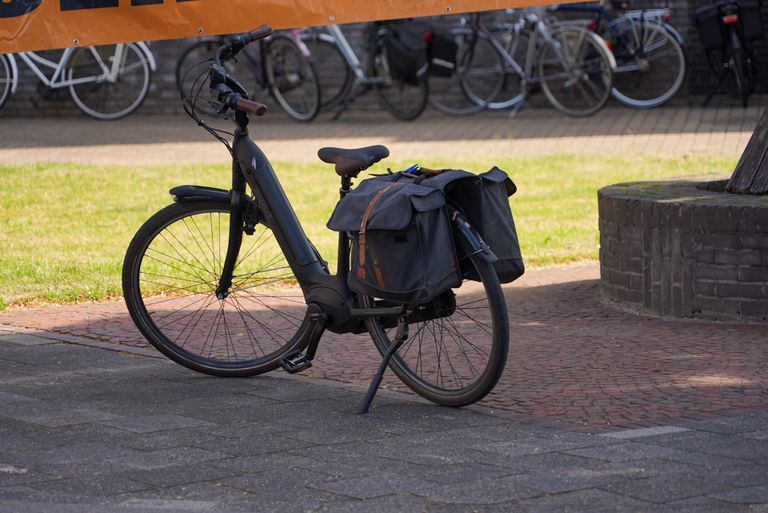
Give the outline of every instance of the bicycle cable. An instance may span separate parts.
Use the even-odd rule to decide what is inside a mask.
[[[233,133],[223,129],[215,128],[202,119],[198,113],[197,104],[199,100],[203,89],[206,85],[210,76],[210,63],[214,60],[210,58],[199,62],[188,69],[182,79],[182,84],[186,83],[190,74],[193,70],[206,64],[206,69],[199,73],[194,80],[190,89],[190,95],[185,97],[183,87],[180,88],[179,92],[185,113],[189,116],[201,127],[207,131],[216,139],[220,142],[225,145],[230,154],[234,155],[233,150],[228,140],[221,134],[232,137]]]

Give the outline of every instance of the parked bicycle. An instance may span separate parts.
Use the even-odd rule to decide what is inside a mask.
[[[402,120],[412,120],[420,116],[426,106],[428,94],[428,87],[426,79],[415,85],[393,76],[387,56],[385,41],[392,34],[393,24],[388,22],[376,22],[367,25],[365,29],[365,45],[363,58],[358,57],[339,26],[333,25],[311,28],[304,31],[301,37],[310,49],[314,62],[320,71],[320,79],[323,96],[322,108],[335,109],[337,118],[356,98],[372,89],[383,107],[396,118]]]
[[[630,4],[627,0],[611,0],[612,7],[621,14],[616,16],[606,8],[605,0],[597,4],[563,4],[556,7],[554,12],[579,13],[588,13],[594,16],[584,22],[585,26],[606,40],[617,62],[613,78],[612,96],[622,104],[636,108],[652,108],[662,105],[672,99],[682,87],[686,73],[686,62],[682,36],[670,25],[671,11],[665,8],[653,9],[627,10]]]
[[[50,60],[33,51],[14,54],[0,55],[0,109],[4,106],[10,95],[17,90],[20,80],[20,72],[16,58],[25,63],[46,87],[52,90],[68,88],[73,101],[83,113],[100,120],[115,120],[130,114],[140,107],[148,94],[152,73],[157,67],[151,51],[144,42],[105,46],[64,49],[58,60]]]
[[[319,112],[321,95],[319,80],[314,66],[309,58],[310,52],[296,32],[279,32],[262,41],[256,50],[251,49],[241,52],[238,60],[230,60],[225,65],[227,70],[240,78],[247,90],[270,94],[289,116],[298,121],[305,122],[313,120]],[[216,49],[229,40],[227,36],[200,39],[184,51],[178,61],[175,72],[177,88],[183,98],[192,98],[191,90],[196,78],[205,79],[209,71],[210,57]],[[215,117],[223,107],[214,97],[195,98],[197,111]]]
[[[540,86],[550,103],[563,113],[574,116],[591,115],[603,106],[610,95],[613,73],[616,63],[605,42],[592,32],[582,27],[557,25],[541,7],[507,12],[514,17],[510,21],[499,24],[489,29],[478,16],[473,24],[481,39],[490,43],[503,61],[501,90],[492,99],[476,93],[467,85],[465,89],[469,97],[493,110],[513,108],[518,109],[522,106],[532,87]]]
[[[262,116],[267,106],[250,100],[244,88],[224,67],[249,43],[266,38],[272,30],[266,25],[252,32],[229,39],[217,49],[204,80],[197,80],[184,110],[230,150],[233,162],[231,191],[187,184],[170,190],[175,202],[152,216],[138,231],[126,252],[123,269],[123,290],[128,310],[141,332],[161,352],[176,362],[196,371],[219,376],[251,376],[281,367],[290,373],[309,368],[325,329],[338,333],[369,332],[383,359],[361,410],[366,412],[388,364],[406,385],[422,396],[441,405],[460,406],[480,400],[494,387],[505,365],[508,342],[508,322],[504,296],[488,250],[470,224],[458,213],[452,216],[457,247],[469,248],[456,258],[473,278],[443,295],[443,303],[414,305],[353,294],[346,283],[350,268],[350,240],[345,232],[339,235],[336,274],[331,274],[325,261],[307,238],[268,159],[248,135],[249,115]],[[353,177],[388,155],[385,146],[354,149],[323,148],[318,154],[324,162],[332,163],[341,179],[340,196],[350,194]],[[234,111],[235,130],[232,143],[198,116],[194,98],[211,91],[224,109]],[[426,267],[430,262],[412,262]]]
[[[705,100],[703,105],[707,105],[723,84],[732,94],[740,99],[743,107],[747,107],[749,95],[754,91],[757,69],[755,55],[749,41],[764,38],[764,30],[762,22],[760,4],[759,0],[741,0],[737,2],[724,1],[714,5],[708,5],[697,8],[693,15],[707,58],[708,64],[717,81],[715,86]]]

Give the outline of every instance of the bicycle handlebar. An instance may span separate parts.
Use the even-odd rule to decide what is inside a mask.
[[[235,78],[228,74],[222,64],[233,58],[248,45],[258,40],[268,37],[273,31],[271,26],[264,24],[252,31],[235,36],[218,48],[211,64],[210,79],[210,88],[217,93],[220,101],[228,108],[248,112],[260,117],[267,112],[267,105],[247,99],[247,93]]]

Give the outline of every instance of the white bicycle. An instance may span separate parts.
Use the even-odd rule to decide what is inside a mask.
[[[51,89],[68,88],[73,101],[83,113],[100,120],[113,120],[129,115],[141,106],[149,91],[152,72],[156,70],[156,63],[151,51],[145,42],[94,47],[66,48],[57,60],[50,60],[34,52],[0,55],[0,109],[4,106],[10,95],[17,90],[20,79],[19,67],[16,58],[20,59],[29,67],[45,86]]]

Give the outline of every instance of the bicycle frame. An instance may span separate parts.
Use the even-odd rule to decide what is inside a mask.
[[[366,73],[365,67],[357,55],[338,25],[328,25],[321,28],[326,32],[321,32],[316,36],[336,45],[344,58],[347,64],[354,74],[356,82],[365,85],[369,85],[386,82],[386,78],[382,77],[374,77]]]
[[[21,52],[17,54],[8,54],[13,78],[11,89],[11,93],[15,93],[20,80],[19,68],[16,60],[16,56],[24,62],[44,85],[52,89],[62,88],[83,83],[88,83],[104,81],[115,81],[118,73],[125,47],[125,44],[118,44],[114,54],[120,58],[114,58],[111,66],[107,66],[93,49],[93,47],[88,47],[94,54],[102,68],[103,74],[97,77],[83,77],[73,80],[64,79],[66,65],[76,48],[66,48],[58,61],[52,61],[44,58],[33,52]],[[157,64],[153,54],[146,43],[142,42],[135,43],[147,59],[151,70],[156,72]],[[41,67],[52,71],[49,77]]]

